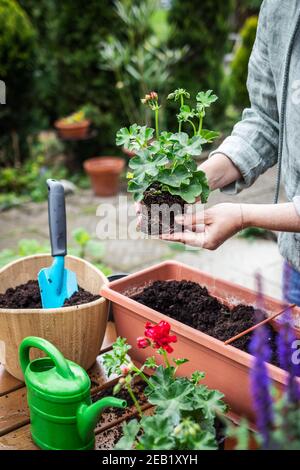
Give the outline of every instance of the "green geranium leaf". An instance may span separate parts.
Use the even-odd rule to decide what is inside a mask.
[[[168,95],[167,99],[170,100],[178,101],[181,97],[188,99],[190,98],[190,94],[184,89],[182,88],[178,88],[180,89],[177,89],[173,92]]]
[[[166,165],[169,161],[167,157],[164,155],[157,154],[154,159],[151,156],[151,152],[146,149],[139,152],[137,156],[130,159],[129,166],[134,172],[135,176],[142,176],[147,175],[153,177],[157,176],[159,172],[159,168]]]
[[[203,108],[207,108],[211,106],[211,104],[217,101],[218,97],[214,94],[213,94],[212,90],[209,90],[205,92],[202,91],[198,93],[196,97],[197,103],[201,105]]]
[[[190,108],[188,105],[184,105],[180,108],[180,112],[177,116],[178,120],[182,122],[186,122],[189,120],[193,119],[195,116],[195,110],[191,109]]]
[[[179,366],[185,363],[189,362],[189,360],[184,358],[180,359],[173,359],[173,362],[177,365],[175,366]]]
[[[202,186],[197,183],[186,185],[181,185],[179,188],[169,187],[169,191],[172,195],[176,195],[181,196],[184,201],[190,204],[195,203],[197,198],[201,195],[202,191]]]
[[[201,134],[201,138],[202,136],[203,141],[205,141],[205,143],[212,143],[218,136],[219,138],[220,133],[215,131],[211,131],[206,129],[202,129]]]
[[[133,449],[136,438],[137,435],[140,429],[140,425],[136,419],[134,419],[127,423],[124,423],[122,429],[123,435],[114,448],[114,450],[131,450]]]
[[[215,436],[210,432],[204,431],[200,431],[197,435],[196,439],[193,441],[192,445],[191,450],[204,450],[202,451],[217,450],[217,447],[218,448]]]
[[[120,129],[117,133],[116,138],[116,144],[119,146],[123,146],[128,149],[134,151],[139,150],[139,149],[147,146],[149,142],[153,137],[154,129],[150,128],[146,126],[139,126],[136,124],[132,124],[129,129],[125,127]]]
[[[164,417],[158,414],[154,416],[146,417],[142,418],[141,423],[143,433],[139,440],[139,445],[138,443],[137,449],[156,450],[169,450],[174,448],[173,426],[172,422],[168,417]]]
[[[190,139],[189,138],[187,139],[183,137],[177,141],[178,143],[174,145],[174,149],[176,152],[177,156],[182,157],[187,156],[185,155],[192,156],[197,156],[201,154],[202,152],[202,144],[205,143],[202,137],[200,136],[195,136]],[[183,134],[185,133],[181,133],[179,134]]]
[[[166,388],[157,387],[151,394],[149,397],[149,402],[157,407],[157,413],[163,417],[167,417],[171,419],[174,424],[177,424],[180,420],[181,411],[188,411],[193,409],[193,404],[190,398],[190,395],[194,387],[188,380],[178,378]]]
[[[171,186],[174,187],[179,187],[183,184],[189,184],[192,174],[189,173],[188,174],[184,165],[178,165],[174,170],[170,169],[166,169],[158,175],[157,180],[159,182],[165,185]]]
[[[131,361],[128,357],[128,352],[131,348],[126,339],[119,336],[112,347],[111,351],[103,355],[103,363],[108,375],[115,374],[120,375],[121,373],[120,367]]]

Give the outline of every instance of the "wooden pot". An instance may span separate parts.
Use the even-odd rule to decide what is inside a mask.
[[[107,323],[108,309],[107,301],[103,297],[92,302],[80,305],[53,309],[10,309],[0,308],[0,341],[4,341],[4,357],[0,357],[0,362],[4,363],[8,372],[18,379],[23,380],[23,375],[19,366],[18,349],[23,338],[31,335],[45,338],[56,346],[66,358],[80,364],[83,368],[88,369],[93,365],[100,350],[104,336]],[[49,266],[52,262],[52,257],[47,254],[26,257],[11,263],[0,270],[0,292],[4,293],[8,288],[17,286],[37,278],[38,272],[44,267]],[[101,287],[108,282],[104,274],[97,269],[91,264],[84,260],[73,256],[66,256],[66,267],[76,273],[79,285],[93,294],[99,294]],[[32,359],[44,355],[36,350],[32,351]]]

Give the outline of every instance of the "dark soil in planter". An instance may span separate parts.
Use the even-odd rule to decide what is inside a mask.
[[[103,418],[105,414],[110,414],[113,416],[108,418],[108,421],[112,422],[120,418],[126,414],[129,407],[133,406],[134,404],[127,390],[123,389],[118,393],[117,392],[116,397],[127,401],[127,406],[125,409],[121,408],[116,408],[112,407],[110,408],[106,408],[102,414],[102,419],[100,417],[100,423]],[[134,385],[133,390],[137,398],[140,405],[144,405],[147,401],[143,391],[146,385],[143,382],[139,382]],[[113,396],[113,386],[101,391],[91,398],[93,402],[98,401],[103,398],[109,396]]]
[[[9,288],[4,294],[0,294],[0,308],[15,309],[31,309],[42,308],[41,298],[39,288],[38,281],[34,280],[29,280],[26,284],[22,284],[14,288]],[[73,306],[88,303],[100,298],[100,296],[92,294],[79,286],[78,292],[74,293],[70,298],[65,301],[64,306]]]
[[[156,281],[144,288],[142,292],[129,296],[134,300],[170,317],[196,329],[222,341],[225,341],[246,330],[257,323],[254,307],[245,305],[239,305],[229,308],[228,306],[209,294],[207,289],[194,282],[182,280],[184,281]],[[278,366],[278,362],[276,350],[276,340],[277,334],[270,325],[267,325],[270,345],[273,352],[271,363]],[[232,345],[243,351],[248,352],[252,333],[237,339]]]
[[[179,196],[174,196],[165,191],[161,191],[159,183],[154,183],[145,191],[142,204],[141,231],[151,235],[158,235],[164,233],[173,233],[176,231],[181,231],[183,227],[179,224],[176,224],[175,220],[175,216],[184,213],[184,209],[185,201]]]

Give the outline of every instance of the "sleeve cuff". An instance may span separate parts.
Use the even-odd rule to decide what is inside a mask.
[[[296,211],[300,218],[300,196],[295,196],[294,198],[293,196],[293,201]]]
[[[217,153],[221,153],[227,156],[239,170],[242,176],[241,179],[221,189],[221,191],[230,194],[235,194],[252,185],[257,178],[262,172],[261,158],[258,154],[245,140],[240,138],[241,137],[231,135],[225,139],[223,143],[214,151],[209,156],[209,158]]]

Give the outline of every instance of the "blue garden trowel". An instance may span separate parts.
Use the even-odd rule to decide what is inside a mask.
[[[78,289],[77,279],[75,273],[65,268],[65,256],[67,253],[66,230],[66,215],[64,189],[62,184],[57,181],[52,179],[47,179],[48,191],[48,211],[49,227],[51,246],[51,253],[54,261],[50,267],[42,269],[38,274],[38,278],[43,308],[57,308],[62,307],[66,299],[70,298]]]

